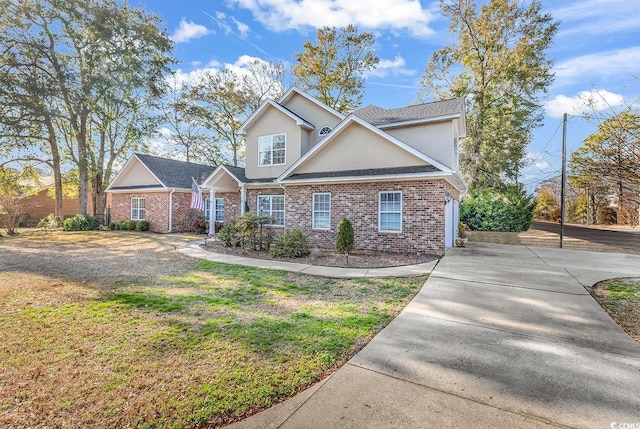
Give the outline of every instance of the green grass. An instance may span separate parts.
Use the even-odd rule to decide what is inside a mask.
[[[170,428],[220,425],[269,406],[307,387],[338,367],[399,313],[424,282],[424,278],[336,280],[291,273],[196,261],[186,270],[169,275],[122,279],[107,285],[66,283],[61,287],[58,280],[0,272],[0,284],[14,285],[15,289],[0,290],[0,373],[9,374],[0,383],[8,398],[31,397],[29,413],[10,403],[0,403],[0,410],[11,408],[14,416],[33,414],[39,423],[51,426],[106,427],[112,426]]]
[[[608,292],[610,297],[614,299],[627,299],[640,301],[640,280],[621,279],[617,279],[610,282],[604,289]]]

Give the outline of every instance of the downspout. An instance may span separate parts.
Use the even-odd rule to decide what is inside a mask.
[[[280,183],[279,182],[279,187],[283,189],[283,195],[285,199],[284,202],[284,223],[283,228],[285,232],[286,230],[286,221],[287,217],[286,202],[286,189],[284,185]]]
[[[169,194],[169,218],[168,233],[171,233],[172,231],[172,226],[173,222],[172,215],[173,215],[172,210],[173,204],[173,200],[172,196],[175,191],[175,188],[171,190],[171,192]]]

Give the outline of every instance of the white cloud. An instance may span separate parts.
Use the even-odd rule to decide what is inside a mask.
[[[255,62],[267,63],[268,62],[260,58],[247,55],[242,55],[233,63],[221,63],[215,60],[209,61],[205,67],[199,68],[186,72],[181,69],[176,70],[173,74],[166,77],[166,81],[172,86],[178,86],[182,84],[192,84],[198,81],[207,73],[218,73],[223,70],[229,70],[241,77],[250,75],[250,66]],[[267,94],[267,96],[275,97],[275,94]],[[265,84],[265,87],[270,85]]]
[[[544,104],[545,110],[550,117],[562,117],[564,113],[576,115],[581,115],[618,107],[624,104],[624,96],[602,89],[595,89],[590,91],[581,91],[576,95],[571,97],[564,95],[558,95]]]
[[[308,27],[319,28],[325,26],[343,27],[351,23],[363,30],[407,30],[416,37],[431,36],[434,32],[429,25],[435,19],[435,15],[431,10],[423,8],[420,0],[371,0],[367,1],[349,0],[230,0],[235,5],[250,10],[256,19],[273,31],[278,31]]]
[[[400,55],[396,55],[395,59],[381,59],[377,66],[377,68],[371,72],[365,73],[365,77],[369,77],[373,76],[382,78],[387,76],[390,74],[396,76],[412,76],[417,72],[413,69],[405,68],[406,62]]]
[[[551,11],[553,17],[561,21],[559,36],[565,37],[578,35],[581,39],[588,35],[613,34],[629,31],[637,31],[638,26],[639,12],[637,2],[626,0],[579,0],[562,6],[554,5]]]
[[[232,17],[232,21],[234,22],[241,37],[244,38],[246,37],[250,30],[250,27],[246,24]]]
[[[570,80],[574,78],[583,76],[590,77],[597,77],[624,74],[637,74],[637,66],[640,61],[640,46],[602,52],[598,52],[569,59],[558,64],[554,69],[557,78],[561,79]]]
[[[193,21],[188,21],[182,18],[178,27],[171,36],[171,39],[176,43],[188,42],[188,41],[202,37],[213,32],[213,31],[202,25],[194,23]]]

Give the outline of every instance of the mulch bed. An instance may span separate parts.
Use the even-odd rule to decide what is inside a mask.
[[[209,239],[201,248],[213,252],[255,258],[299,263],[304,264],[336,267],[353,268],[379,268],[410,265],[428,262],[438,259],[440,257],[427,254],[378,252],[370,252],[354,251],[349,253],[348,258],[343,254],[331,249],[312,249],[311,254],[305,257],[295,258],[278,258],[271,256],[270,252],[264,250],[258,251],[236,247],[224,247],[220,242]]]

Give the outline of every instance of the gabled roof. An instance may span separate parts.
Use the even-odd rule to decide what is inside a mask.
[[[342,131],[355,122],[360,125],[394,145],[430,165],[443,172],[451,173],[450,169],[439,162],[420,151],[412,147],[382,130],[372,125],[354,114],[351,114],[344,120],[329,134],[304,155],[295,162],[278,177],[275,181],[281,181],[295,174],[295,170],[306,162],[325,147],[332,141],[339,137]]]
[[[199,185],[216,168],[212,166],[175,160],[155,156],[136,153],[135,155],[161,182],[165,186],[169,188],[191,188],[192,184],[192,176]]]
[[[271,183],[275,181],[275,178],[248,179],[245,174],[245,168],[226,164],[220,164],[206,179],[201,182],[203,185],[210,181],[215,175],[222,171],[229,175],[237,182],[239,186],[243,184],[262,183]]]
[[[326,105],[310,95],[294,86],[293,86],[283,94],[277,102],[282,105],[287,103],[295,94],[299,95],[332,114],[341,120],[345,118],[345,115]]]
[[[369,105],[356,111],[352,113],[373,125],[381,128],[432,121],[442,119],[449,119],[457,117],[464,117],[464,98],[455,98],[446,100],[408,106],[400,108],[391,109],[387,109],[374,105]]]
[[[289,117],[296,122],[297,125],[310,130],[314,129],[313,125],[290,110],[270,99],[266,99],[246,121],[242,125],[237,132],[240,135],[246,135],[246,129],[258,119],[259,119],[268,108],[275,108]]]
[[[171,188],[190,189],[192,186],[192,176],[199,184],[212,173],[215,167],[206,165],[181,161],[143,154],[138,153],[134,153],[132,157],[116,176],[107,190],[126,189],[159,188]],[[118,177],[128,169],[135,158],[143,165],[161,184],[128,186],[117,186]]]

